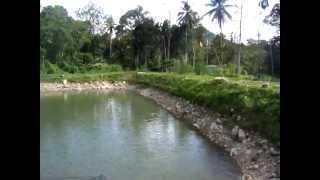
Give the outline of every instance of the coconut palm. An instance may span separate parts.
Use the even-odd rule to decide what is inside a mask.
[[[114,21],[113,20],[112,16],[106,18],[106,23],[105,21],[107,29],[109,32],[109,55],[111,59],[112,53],[112,35],[115,25]]]
[[[186,47],[185,52],[185,60],[187,63],[188,59],[188,50],[187,46],[188,38],[188,30],[191,29],[192,29],[193,25],[197,22],[197,18],[196,17],[197,13],[193,11],[192,10],[190,6],[187,1],[182,1],[183,5],[182,11],[178,13],[178,23],[181,25],[185,26],[185,36],[186,34],[185,41],[186,39],[185,44]]]
[[[201,17],[208,16],[206,15],[212,16],[212,21],[217,20],[219,25],[221,35],[220,36],[220,49],[222,49],[222,27],[224,23],[227,19],[231,19],[232,17],[226,9],[230,7],[234,7],[234,5],[228,5],[224,4],[229,0],[210,0],[210,3],[206,4],[206,6],[208,6],[212,9],[210,10]],[[222,62],[222,58],[221,56],[220,62]]]

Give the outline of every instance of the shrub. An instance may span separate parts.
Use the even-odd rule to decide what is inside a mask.
[[[180,60],[176,60],[178,61],[175,61],[174,66],[174,72],[179,73],[177,74],[181,74],[192,73],[193,71],[193,70],[192,66]]]
[[[208,74],[208,69],[206,65],[202,63],[199,63],[195,65],[195,72],[197,75],[201,75]]]
[[[79,71],[79,67],[77,65],[69,63],[68,63],[63,62],[59,64],[59,66],[62,70],[66,72],[74,74],[72,73],[78,73]]]
[[[80,53],[80,59],[82,60],[83,64],[89,64],[89,63],[94,61],[94,59],[91,53]]]
[[[55,64],[50,63],[46,63],[45,66],[45,70],[44,72],[48,74],[54,74],[63,72],[63,70],[62,70]]]

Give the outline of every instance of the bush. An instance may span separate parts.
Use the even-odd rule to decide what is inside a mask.
[[[47,74],[54,74],[61,73],[64,71],[62,70],[58,67],[58,65],[50,63],[46,63],[45,66],[45,70],[43,71]]]
[[[197,75],[201,75],[208,74],[208,69],[206,65],[202,63],[199,63],[195,65],[195,72]]]
[[[83,65],[80,67],[80,71],[83,72],[97,73],[110,72],[117,72],[122,71],[122,67],[120,65],[112,64],[111,65],[103,63],[98,63],[94,64]]]
[[[174,62],[174,72],[179,73],[177,74],[181,74],[192,73],[193,71],[193,70],[192,66],[180,60],[178,60]]]
[[[82,60],[83,64],[89,64],[89,63],[94,61],[94,59],[91,53],[80,53],[80,59]]]
[[[71,64],[63,62],[59,64],[59,66],[62,70],[66,72],[70,73],[74,74],[72,73],[77,73],[79,72],[79,68],[78,66],[74,64]]]

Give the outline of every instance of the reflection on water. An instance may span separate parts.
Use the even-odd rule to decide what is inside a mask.
[[[166,179],[175,180],[239,180],[239,169],[231,159],[223,152],[209,143],[194,131],[189,129],[183,122],[176,120],[173,116],[150,100],[130,92],[112,92],[106,93],[88,92],[80,93],[64,93],[59,95],[41,96],[41,128],[40,153],[41,165],[40,170],[42,179],[95,179],[103,177],[109,180],[162,180]]]

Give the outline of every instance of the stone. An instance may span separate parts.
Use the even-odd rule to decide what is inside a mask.
[[[196,123],[195,123],[192,125],[198,129],[201,127]]]
[[[67,80],[66,79],[62,79],[64,80],[62,81],[64,86],[68,85],[67,84]]]
[[[239,155],[238,154],[237,148],[232,148],[230,151],[230,155],[231,157]]]
[[[217,118],[216,121],[217,123],[221,124],[222,122],[220,118]]]
[[[279,156],[280,154],[280,152],[276,151],[272,146],[270,149],[270,154],[273,156]]]
[[[213,130],[219,130],[219,126],[214,122],[212,122],[210,126],[210,129]]]
[[[241,116],[239,114],[236,118],[237,121],[240,121],[241,120]]]
[[[242,177],[242,180],[253,180],[253,179],[250,175],[246,174],[245,173]]]
[[[176,103],[176,111],[178,112],[182,112],[182,108],[180,104],[178,103]]]
[[[232,133],[231,131],[233,137],[237,138],[238,133],[239,129],[239,128],[240,127],[236,126],[232,129]]]
[[[246,138],[246,136],[244,130],[240,129],[238,131],[238,139],[242,141]]]

